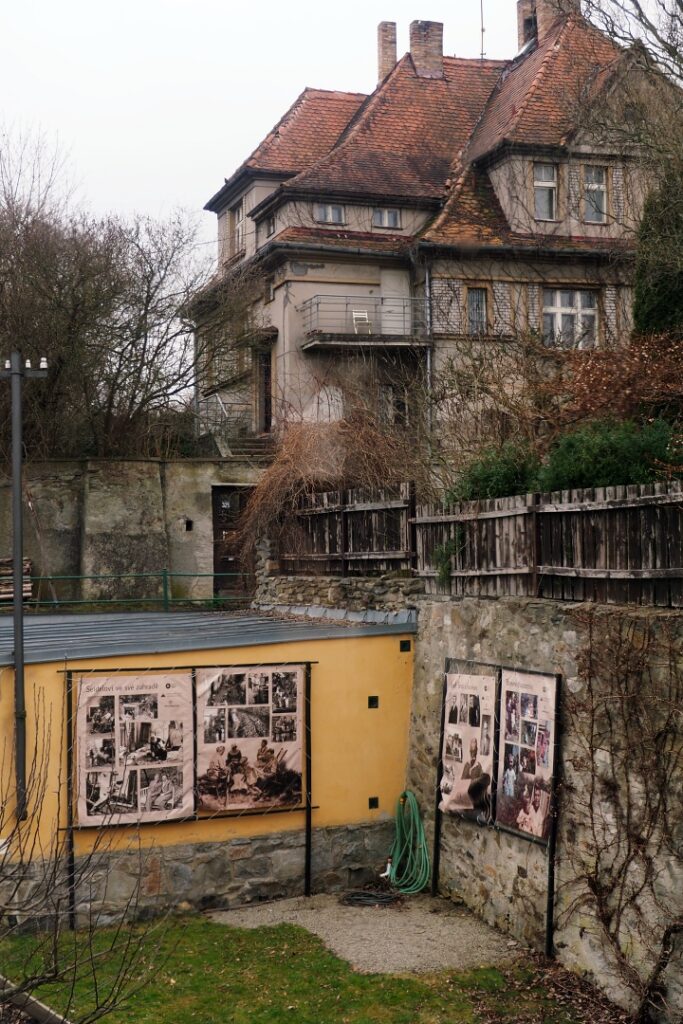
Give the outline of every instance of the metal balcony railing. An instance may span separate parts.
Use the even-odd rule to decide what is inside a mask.
[[[362,338],[367,337],[407,339],[426,336],[427,330],[426,306],[424,300],[413,298],[353,295],[315,295],[297,307],[302,316],[305,335],[337,335]]]

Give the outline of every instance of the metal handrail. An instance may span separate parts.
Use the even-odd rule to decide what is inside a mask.
[[[426,302],[422,299],[408,297],[354,294],[350,295],[321,294],[313,296],[297,306],[297,311],[302,314],[304,333],[340,334],[364,336],[371,335],[408,337],[427,334]],[[359,314],[364,314],[367,319],[360,318]]]

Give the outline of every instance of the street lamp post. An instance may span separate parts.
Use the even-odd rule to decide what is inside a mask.
[[[0,371],[0,379],[9,379],[11,388],[11,439],[13,562],[13,602],[15,693],[15,758],[16,780],[16,815],[18,820],[25,820],[27,816],[26,743],[26,719],[24,671],[23,606],[23,546],[22,479],[23,442],[22,433],[22,384],[24,378],[45,378],[47,374],[47,359],[41,358],[38,369],[33,369],[29,360],[23,362],[19,351],[14,351],[6,362],[4,371]]]

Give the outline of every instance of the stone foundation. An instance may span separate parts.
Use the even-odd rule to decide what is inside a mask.
[[[100,924],[113,923],[125,911],[130,917],[147,918],[170,908],[183,910],[228,909],[256,902],[302,895],[304,890],[305,834],[303,829],[217,843],[189,844],[113,853],[104,851],[93,858],[79,858],[76,910],[78,925],[85,926],[95,914]],[[374,881],[384,868],[394,835],[393,819],[377,822],[314,830],[312,853],[312,892],[342,892]]]

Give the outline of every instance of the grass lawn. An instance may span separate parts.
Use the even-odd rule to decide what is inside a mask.
[[[146,936],[144,949],[136,959],[137,980],[144,978],[141,988],[106,1018],[112,1024],[285,1024],[430,1024],[514,1022],[546,1024],[579,1024],[620,1019],[586,1013],[576,1006],[577,1000],[557,998],[557,991],[534,965],[498,971],[487,967],[464,975],[450,971],[418,976],[356,974],[348,964],[327,951],[318,938],[293,925],[281,925],[250,930],[232,929],[195,916],[165,922]],[[86,969],[75,983],[73,1004],[67,1006],[71,985],[45,985],[35,994],[54,1009],[75,1020],[92,1006],[93,978]],[[1,944],[2,973],[17,978],[21,963],[37,967],[34,938],[23,936]],[[116,956],[108,956],[98,971],[98,984],[103,994],[116,977]],[[102,952],[114,934],[104,930],[94,936],[95,947]]]

